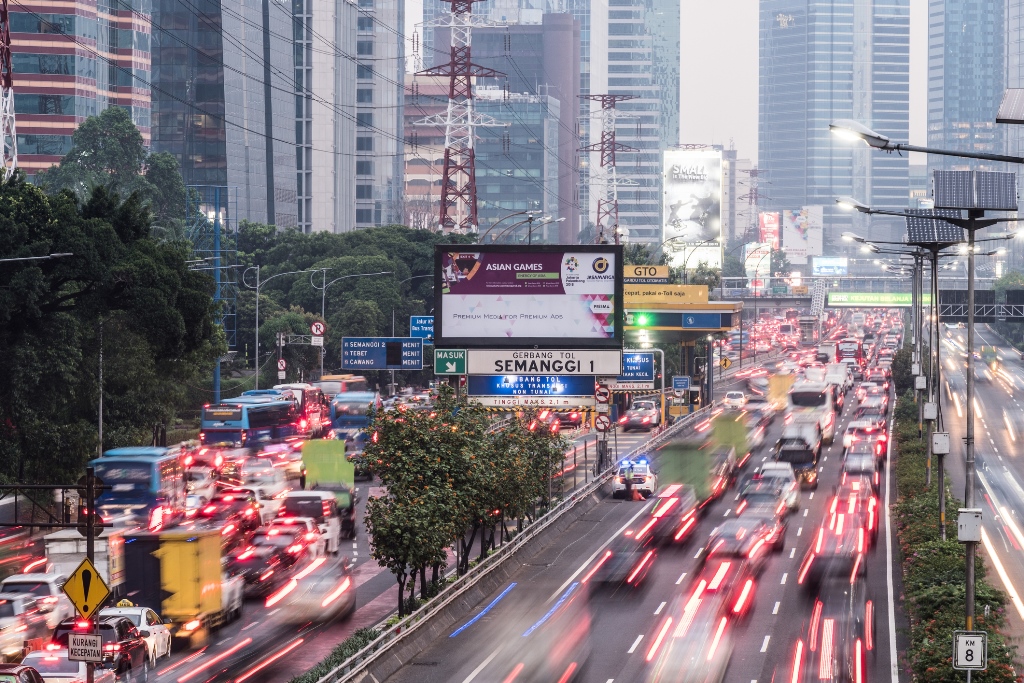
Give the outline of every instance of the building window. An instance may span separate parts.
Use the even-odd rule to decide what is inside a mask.
[[[373,55],[373,41],[357,41],[357,54],[364,56]]]
[[[356,119],[357,127],[373,127],[373,116],[372,112],[357,112]]]
[[[358,0],[358,7],[363,8],[374,8],[374,0]]]
[[[356,151],[373,151],[373,137],[357,137],[356,144]]]
[[[361,88],[357,90],[357,103],[373,103],[373,90],[368,88]]]
[[[367,209],[360,209],[356,208],[356,223],[373,223],[373,209],[365,208]]]
[[[373,162],[370,160],[356,160],[356,174],[364,176],[371,175],[373,174]]]
[[[370,185],[356,185],[356,199],[373,199],[373,187]]]
[[[363,32],[372,32],[374,28],[374,21],[373,17],[363,16],[357,17],[357,27],[358,31]]]
[[[361,64],[357,64],[357,79],[373,79],[373,68],[369,65]]]

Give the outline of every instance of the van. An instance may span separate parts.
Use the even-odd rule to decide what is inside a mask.
[[[355,538],[354,518],[355,514],[355,497],[346,492],[344,501],[337,500],[338,492],[313,490],[311,491],[292,491],[285,494],[278,512],[278,517],[309,517],[317,523],[326,542],[326,550],[334,555],[338,553],[343,532],[347,538]]]
[[[789,393],[789,405],[786,422],[803,423],[817,423],[820,429],[824,441],[829,444],[833,443],[836,426],[836,413],[831,385],[821,382],[800,381],[795,383]]]

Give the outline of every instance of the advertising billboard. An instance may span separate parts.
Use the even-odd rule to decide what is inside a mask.
[[[469,348],[516,347],[559,347],[563,348],[622,347],[622,247],[617,245],[542,246],[474,245],[438,245],[435,249],[435,345]]]
[[[823,252],[824,211],[821,205],[806,206],[802,209],[805,219],[807,242],[807,255],[810,257],[822,256]]]
[[[808,261],[808,240],[806,218],[806,213],[802,210],[786,210],[781,213],[781,245],[789,262],[794,265],[806,265]]]
[[[848,276],[848,257],[825,257],[817,256],[812,258],[812,276]]]
[[[913,295],[909,293],[880,293],[858,292],[828,292],[827,305],[831,307],[911,307],[913,302]],[[931,300],[929,294],[923,294],[922,299],[922,304],[929,304]]]
[[[747,278],[757,278],[764,277],[770,274],[770,261],[771,246],[769,243],[757,242],[745,244],[743,248],[743,261],[745,274]]]
[[[694,268],[703,260],[709,267],[720,268],[722,263],[721,222],[722,175],[722,152],[717,150],[669,150],[664,152],[663,169],[663,230],[664,250],[670,266]]]
[[[779,222],[780,218],[778,212],[759,212],[759,223],[760,241],[771,245],[772,249],[779,249]]]

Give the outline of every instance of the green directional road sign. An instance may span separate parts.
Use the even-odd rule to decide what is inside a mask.
[[[434,373],[438,375],[461,375],[466,374],[467,352],[465,349],[435,349]]]

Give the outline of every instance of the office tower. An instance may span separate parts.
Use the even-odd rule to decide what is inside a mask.
[[[246,220],[293,228],[297,225],[296,179],[295,84],[291,6],[268,0],[156,0],[153,7],[153,112],[152,149],[172,153],[179,159],[186,185],[225,188],[224,196],[232,196],[236,214],[225,220]]]
[[[1014,33],[1013,22],[1006,23],[1007,13],[1020,22],[1020,1],[1012,0],[1007,8],[1002,2],[970,2],[966,0],[929,0],[928,121],[928,146],[945,149],[999,154],[1004,152],[1006,126],[995,124],[996,114],[1008,79],[1018,81],[1020,75],[1019,56],[1013,52],[1021,46]],[[927,158],[929,171],[979,169],[1004,170],[993,163],[931,155]]]
[[[632,242],[661,243],[662,150],[679,144],[680,52],[680,5],[666,0],[595,0],[590,7],[589,60],[589,94],[627,95],[634,98],[617,104],[616,108],[633,118],[620,118],[616,130],[616,141],[636,151],[616,153],[616,167],[620,183],[618,193],[618,224]],[[601,128],[591,119],[588,143],[597,142]],[[595,216],[598,193],[589,192],[590,216]],[[587,162],[590,169],[600,166],[596,153],[591,153]],[[623,180],[634,184],[622,185]]]
[[[907,141],[909,132],[909,0],[761,0],[759,26],[759,143],[758,166],[762,188],[761,210],[775,211],[791,210],[810,205],[824,206],[825,250],[838,247],[839,233],[855,227],[878,239],[887,239],[903,228],[900,220],[878,220],[854,226],[850,214],[835,210],[836,196],[853,196],[864,203],[881,208],[905,208],[908,191],[907,157],[883,154],[834,138],[827,128],[834,119],[855,119],[896,141]]]
[[[113,4],[87,0],[70,5],[49,0],[31,5],[32,13],[14,3],[9,10],[19,166],[29,177],[58,163],[71,148],[71,136],[80,123],[112,106],[119,106],[129,111],[146,144],[150,143],[151,121],[149,81],[151,70],[151,10],[149,0],[114,0]]]
[[[723,150],[722,189],[722,205],[721,209],[722,235],[725,245],[729,247],[741,243],[748,230],[754,225],[753,220],[754,211],[748,200],[751,189],[750,177],[752,166],[750,159],[739,158],[737,149]]]

